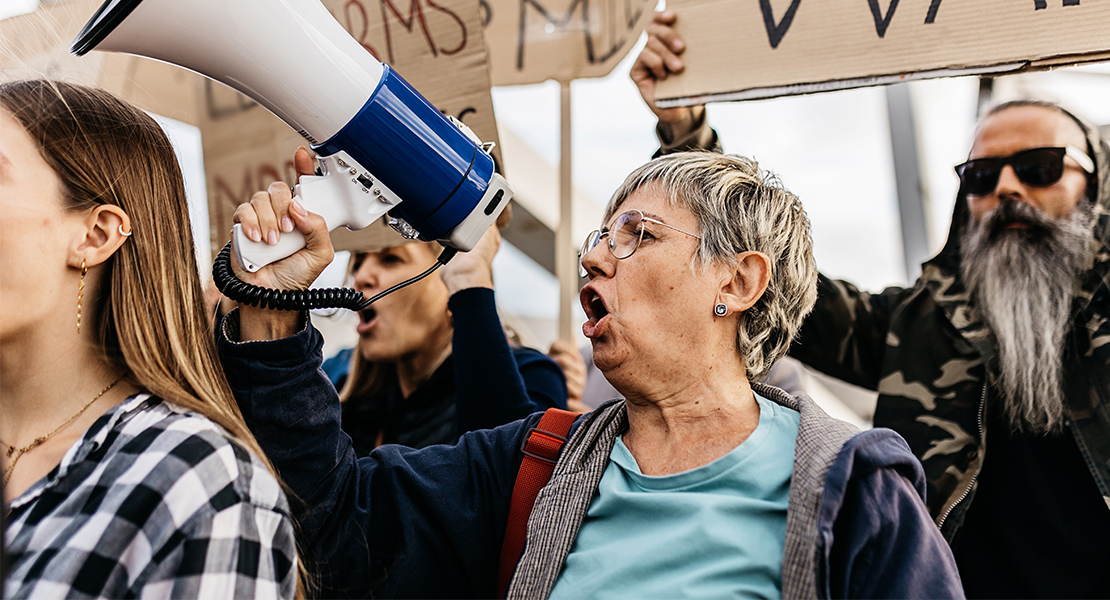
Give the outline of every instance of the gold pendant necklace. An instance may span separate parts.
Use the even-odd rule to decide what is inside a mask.
[[[3,475],[3,483],[7,484],[16,465],[20,458],[26,453],[44,443],[53,435],[68,425],[84,412],[97,400],[123,378],[122,376],[109,384],[98,393],[78,411],[63,423],[45,435],[36,438],[29,444],[21,448],[16,447],[0,441],[1,444],[7,447],[6,457],[12,460]]]

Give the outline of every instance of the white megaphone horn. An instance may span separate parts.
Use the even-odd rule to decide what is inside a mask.
[[[264,106],[303,136],[318,154],[322,176],[303,176],[294,191],[306,209],[324,216],[330,230],[341,226],[362,229],[389,211],[391,225],[406,237],[439,241],[458,250],[469,251],[506,206],[514,191],[496,172],[488,148],[462,123],[439,112],[387,65],[383,65],[350,36],[318,0],[106,0],[71,45],[78,56],[95,49],[144,56],[187,68],[238,90]],[[242,266],[253,272],[304,247],[301,233],[283,234],[279,246],[250,241],[236,224],[233,234],[234,253]]]

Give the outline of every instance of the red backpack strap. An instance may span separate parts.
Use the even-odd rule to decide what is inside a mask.
[[[526,433],[521,447],[524,457],[515,482],[500,560],[498,579],[498,597],[503,598],[525,545],[527,530],[527,523],[539,491],[549,482],[560,451],[567,440],[567,436],[578,414],[555,408],[546,409],[538,424]]]

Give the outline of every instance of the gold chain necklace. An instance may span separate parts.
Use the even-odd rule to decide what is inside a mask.
[[[16,465],[20,458],[26,453],[44,443],[53,435],[71,423],[117,383],[122,379],[122,376],[109,384],[98,393],[78,411],[63,423],[45,435],[36,438],[29,444],[21,448],[17,448],[9,444],[0,441],[1,444],[7,447],[6,457],[11,459],[9,466],[4,472],[3,477],[3,483],[7,484]]]

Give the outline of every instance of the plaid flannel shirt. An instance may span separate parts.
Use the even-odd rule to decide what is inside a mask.
[[[279,485],[259,459],[229,440],[227,433],[209,420],[146,394],[137,394],[105,413],[65,455],[59,466],[11,503],[5,543],[10,569],[4,595],[9,598],[162,597],[212,598],[293,597],[296,586],[296,560],[294,532],[288,505]]]

